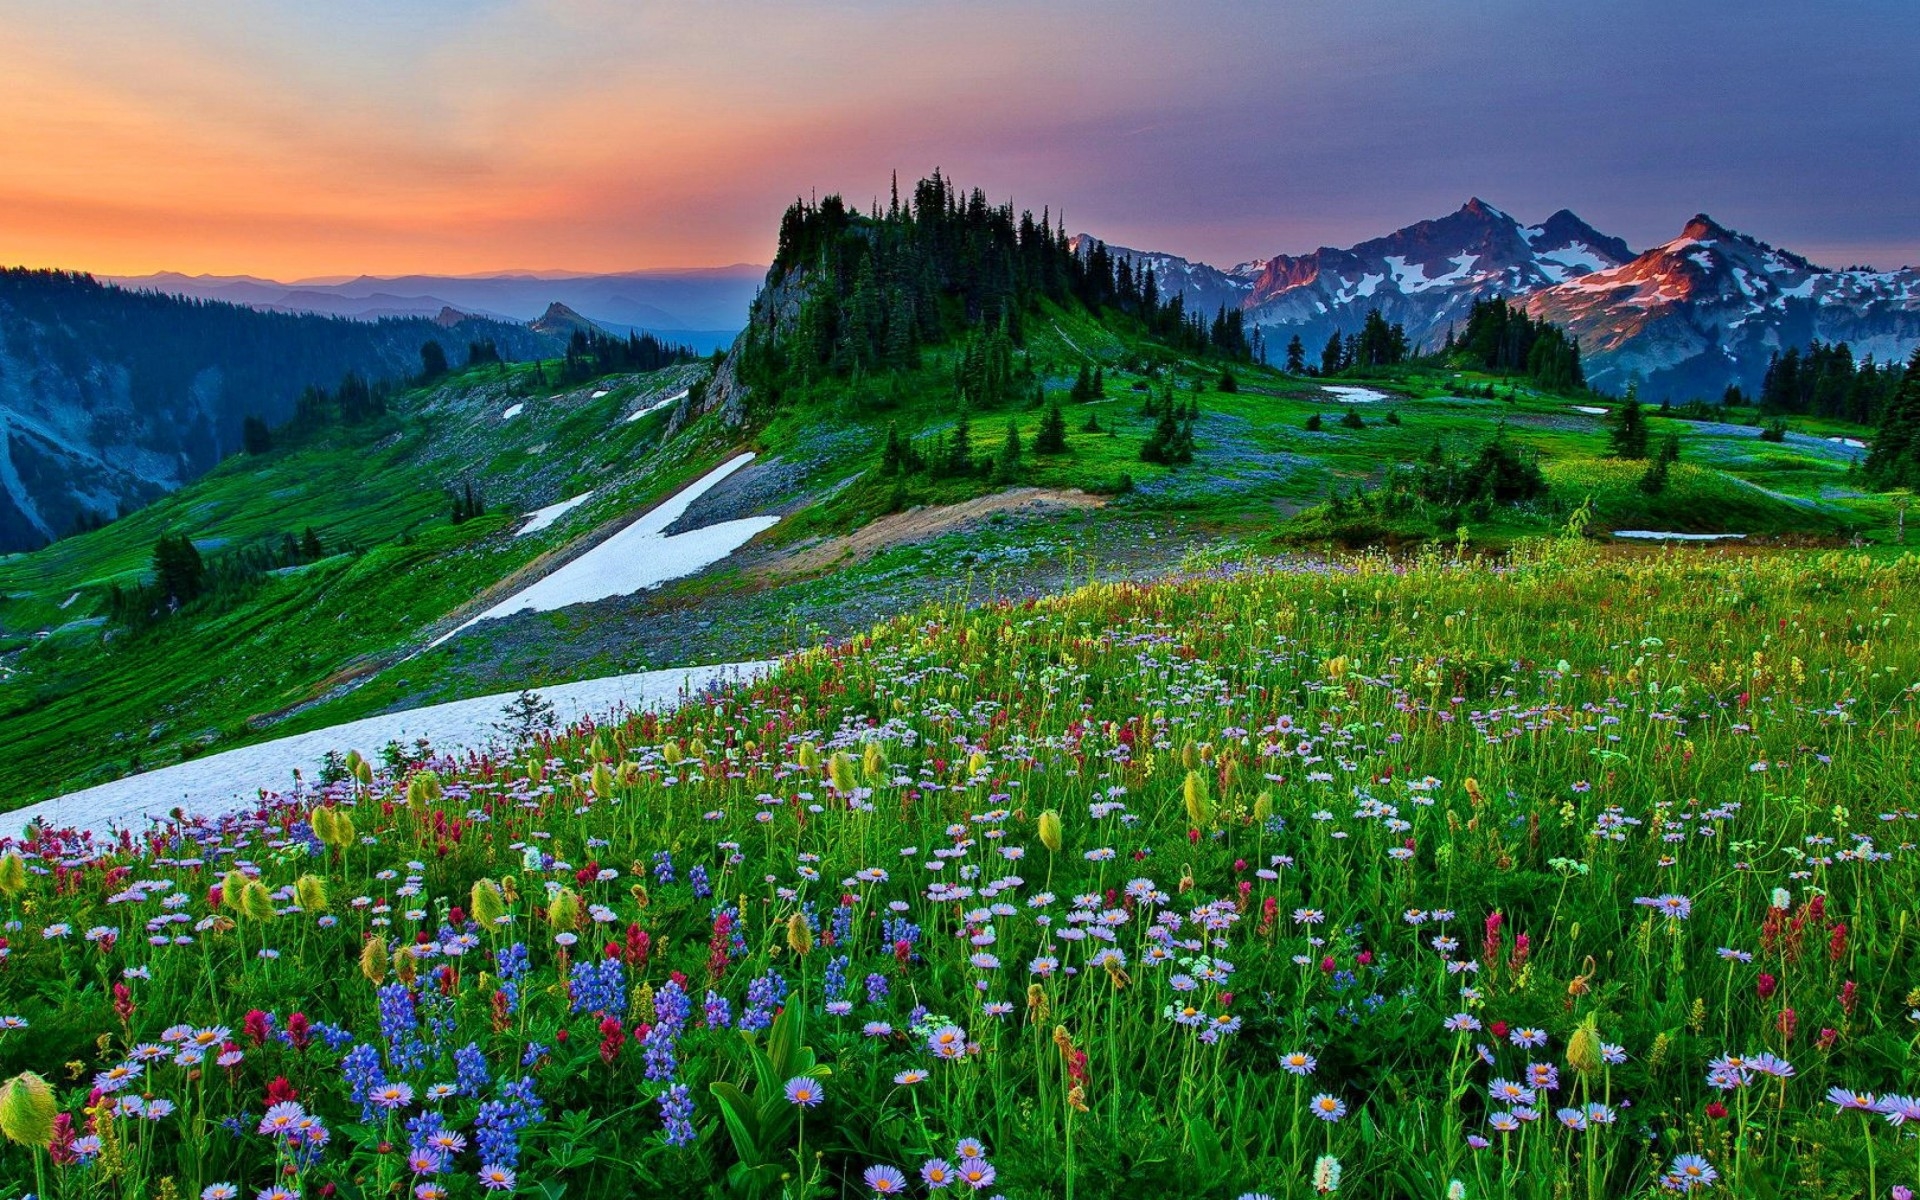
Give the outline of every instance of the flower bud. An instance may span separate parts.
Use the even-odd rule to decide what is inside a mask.
[[[44,1078],[32,1072],[22,1072],[0,1085],[0,1133],[16,1144],[37,1149],[45,1147],[52,1136],[57,1105],[51,1088]]]
[[[1042,813],[1038,820],[1038,830],[1041,843],[1052,853],[1058,853],[1062,844],[1062,823],[1058,812],[1050,809]]]
[[[499,886],[490,880],[483,878],[475,881],[470,891],[470,908],[473,918],[484,928],[491,932],[496,928],[496,923],[506,910],[505,898]]]
[[[0,858],[0,894],[10,898],[19,894],[26,887],[27,875],[24,860],[17,852],[9,852]]]

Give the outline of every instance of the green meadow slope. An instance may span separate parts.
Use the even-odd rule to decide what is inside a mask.
[[[0,804],[7,807],[191,756],[390,709],[650,667],[763,656],[854,633],[926,601],[1043,594],[1086,579],[1152,576],[1238,558],[1465,539],[1492,548],[1584,521],[1589,537],[1628,529],[1746,534],[1751,541],[1817,544],[1889,540],[1894,510],[1857,476],[1864,428],[1796,418],[1781,441],[1765,441],[1752,410],[1717,410],[1705,421],[1646,412],[1652,442],[1676,436],[1680,457],[1657,494],[1640,486],[1648,464],[1610,458],[1611,399],[1431,359],[1316,378],[1270,368],[1151,307],[1105,295],[1041,239],[982,308],[968,283],[938,283],[945,259],[927,251],[925,293],[887,292],[916,315],[909,346],[872,361],[806,363],[796,349],[831,270],[847,271],[853,313],[866,275],[835,258],[851,237],[883,245],[899,226],[856,217],[819,238],[796,225],[794,254],[774,268],[751,330],[729,358],[553,387],[560,363],[475,366],[398,395],[375,423],[312,432],[262,455],[238,455],[178,493],[110,525],[0,564]],[[483,607],[582,552],[741,449],[759,459],[693,508],[686,525],[766,513],[781,520],[721,564],[638,595],[485,622],[433,644]],[[114,616],[114,594],[143,584],[162,535],[187,535],[207,561],[303,536],[313,529],[322,554],[132,628]],[[1545,491],[1520,504],[1387,501],[1389,476],[1439,456],[1467,462],[1496,438],[1541,469]],[[1188,463],[1142,461],[1170,412],[1192,451]],[[515,537],[524,513],[590,492],[592,496],[539,533]],[[964,470],[901,463],[942,458],[964,413],[972,441]],[[1043,427],[1058,408],[1065,446],[1041,453]],[[990,389],[980,382],[997,333],[1006,359]],[[486,511],[456,523],[450,509],[470,488]],[[949,217],[956,245],[972,216]],[[1098,368],[1099,392],[1075,382]]]

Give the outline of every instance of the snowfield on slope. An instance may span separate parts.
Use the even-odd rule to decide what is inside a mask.
[[[671,536],[665,532],[702,496],[756,457],[748,452],[720,465],[628,526],[575,559],[431,642],[428,648],[439,645],[474,624],[526,611],[546,611],[635,593],[695,573],[725,558],[757,534],[779,522],[779,516],[758,516],[731,520]]]
[[[138,829],[178,808],[192,814],[217,815],[254,802],[261,791],[285,791],[295,785],[294,771],[311,783],[327,752],[354,749],[373,757],[391,740],[408,745],[424,737],[438,753],[481,748],[505,739],[496,726],[519,693],[500,693],[366,718],[211,755],[74,792],[0,816],[0,837],[18,837],[32,820],[102,832],[111,827]],[[669,708],[715,685],[758,678],[773,667],[772,661],[751,661],[623,674],[532,690],[553,704],[555,719],[563,726],[586,716],[604,717],[614,712]]]
[[[653,412],[685,399],[690,393],[690,389],[685,389],[644,406],[625,417],[623,422],[628,423],[636,421]]]
[[[540,508],[525,515],[525,522],[515,533],[515,537],[523,537],[549,528],[568,512],[588,500],[594,494],[592,489],[586,492]]]

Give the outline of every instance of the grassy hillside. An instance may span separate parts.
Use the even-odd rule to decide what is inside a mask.
[[[173,761],[206,748],[303,728],[303,708],[424,640],[477,597],[610,517],[650,502],[704,468],[715,449],[696,431],[661,449],[667,409],[630,423],[623,418],[650,400],[684,390],[705,368],[677,368],[646,376],[603,379],[559,394],[532,387],[531,367],[482,367],[405,396],[382,425],[329,430],[293,448],[229,459],[202,481],[104,529],[0,562],[0,628],[6,632],[6,682],[0,686],[0,728],[17,752],[0,769],[0,786],[15,800]],[[155,541],[166,532],[189,534],[209,561],[247,545],[271,545],[311,528],[329,551],[321,560],[271,573],[242,594],[196,605],[146,628],[128,629],[105,619],[110,587],[137,585],[147,574]],[[596,496],[549,531],[516,539],[520,513],[591,489]],[[456,525],[449,520],[450,489],[471,483],[490,507],[486,514]]]
[[[666,409],[629,424],[623,415],[698,383],[706,367],[600,381],[557,395],[532,385],[529,367],[481,368],[404,396],[381,428],[331,432],[295,448],[235,458],[177,495],[99,531],[0,562],[0,622],[7,644],[0,726],[23,752],[0,766],[0,784],[17,803],[214,749],[399,706],[648,666],[779,653],[963,586],[971,570],[980,595],[1059,585],[1071,556],[1150,576],[1204,547],[1216,558],[1387,541],[1454,540],[1458,522],[1486,545],[1554,528],[1591,497],[1597,527],[1714,530],[1833,539],[1890,525],[1883,501],[1852,493],[1845,452],[1819,437],[1764,444],[1749,430],[1653,417],[1654,433],[1679,432],[1683,459],[1661,497],[1638,490],[1641,465],[1608,461],[1606,420],[1574,410],[1594,397],[1552,395],[1498,381],[1501,400],[1468,395],[1493,378],[1423,367],[1332,383],[1386,391],[1384,403],[1341,405],[1314,381],[1247,364],[1232,365],[1239,390],[1221,391],[1221,364],[1171,353],[1135,325],[1072,306],[1047,306],[1025,339],[1047,400],[972,414],[976,452],[989,457],[1013,422],[1027,451],[1014,479],[884,477],[878,464],[888,431],[929,442],[952,428],[954,346],[928,348],[919,368],[890,378],[885,404],[846,404],[846,384],[833,381],[744,432],[727,431],[714,415],[665,444]],[[911,507],[949,505],[1016,487],[1094,493],[1102,509],[1001,520],[997,563],[965,559],[978,534],[949,533],[951,554],[858,562],[849,573],[716,570],[698,580],[569,614],[522,616],[467,633],[394,673],[382,669],[422,646],[483,592],[685,483],[739,438],[785,469],[784,519],[747,559],[763,565]],[[102,623],[108,587],[137,585],[163,532],[188,532],[208,557],[312,527],[330,551],[323,561],[286,570],[220,612],[192,612],[137,633]],[[1463,519],[1445,511],[1331,514],[1327,497],[1377,485],[1387,464],[1416,461],[1437,442],[1467,453],[1502,425],[1514,443],[1540,455],[1553,492],[1538,504]],[[1157,421],[1142,406],[1166,394],[1199,404],[1193,464],[1168,468],[1139,459]],[[543,535],[513,538],[520,513],[594,488],[594,498]],[[1033,453],[1047,404],[1060,398],[1068,429],[1065,453]],[[459,526],[448,522],[449,491],[472,481],[491,511]],[[1088,403],[1064,401],[1082,362],[1101,365],[1106,392]],[[653,622],[650,616],[704,612],[701,630]],[[1356,431],[1339,422],[1351,410],[1366,423]],[[624,647],[611,632],[632,621]]]
[[[121,846],[49,835],[0,865],[0,897],[17,918],[0,1012],[0,1076],[14,1076],[0,1188],[57,1197],[195,1195],[215,1183],[364,1198],[425,1186],[430,1194],[868,1196],[957,1171],[1014,1200],[1160,1195],[1354,1196],[1643,1198],[1716,1178],[1725,1195],[1843,1200],[1913,1179],[1913,1112],[1915,969],[1916,563],[1850,554],[1623,554],[1568,540],[1490,561],[1435,552],[1135,586],[1102,585],[1031,603],[921,609],[671,715],[580,728],[499,757],[430,760]]]
[[[1595,538],[1630,529],[1746,534],[1765,542],[1887,541],[1895,521],[1889,498],[1867,492],[1853,464],[1872,431],[1823,418],[1795,417],[1769,441],[1751,410],[1715,410],[1694,421],[1647,410],[1647,440],[1679,452],[1658,492],[1642,486],[1649,464],[1610,457],[1613,400],[1580,391],[1571,348],[1550,329],[1522,330],[1556,351],[1551,376],[1573,391],[1430,359],[1311,377],[1256,364],[1237,324],[1185,312],[1098,248],[1076,255],[1053,230],[935,181],[922,182],[913,207],[863,217],[827,202],[788,213],[780,256],[747,333],[728,361],[553,387],[576,362],[476,366],[394,397],[386,414],[352,428],[323,428],[263,455],[238,455],[178,494],[105,528],[0,564],[0,731],[19,752],[0,762],[0,794],[12,805],[184,757],[394,708],[634,669],[777,654],[842,636],[926,602],[1044,594],[1078,578],[1137,579],[1252,557],[1462,542],[1495,549],[1575,523]],[[761,459],[696,515],[704,521],[773,511],[782,520],[727,563],[647,593],[483,623],[430,650],[434,637],[588,547],[741,447]],[[278,546],[313,529],[322,550],[167,618],[130,626],[114,618],[114,594],[143,586],[163,535],[187,535],[209,561]],[[1515,502],[1437,498],[1408,483],[1434,459],[1470,483],[1474,458],[1493,446],[1540,471],[1537,493]],[[520,514],[592,490],[592,498],[544,533],[516,538]],[[1186,462],[1145,461],[1146,448],[1172,430]],[[449,510],[472,489],[486,513],[456,524]],[[685,392],[692,395],[631,422],[627,415]],[[971,429],[968,454],[951,451],[961,421]],[[1064,443],[1042,447],[1056,410]]]

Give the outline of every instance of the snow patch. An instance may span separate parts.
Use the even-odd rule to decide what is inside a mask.
[[[311,781],[327,751],[357,749],[371,755],[391,740],[409,744],[423,736],[440,752],[482,747],[501,738],[494,726],[518,693],[500,693],[371,717],[211,755],[71,793],[0,816],[0,836],[18,836],[36,817],[53,826],[71,826],[103,833],[110,825],[138,829],[179,807],[192,814],[214,815],[256,801],[259,792],[289,789],[295,768]],[[634,711],[669,707],[716,684],[751,680],[769,672],[773,662],[751,661],[616,675],[533,690],[553,704],[556,719],[563,724],[625,708]]]
[[[1428,276],[1424,266],[1412,264],[1403,256],[1386,256],[1384,261],[1397,287],[1404,293],[1417,293],[1458,282],[1467,277],[1479,256],[1465,253],[1450,258],[1453,269],[1438,276]],[[1371,294],[1371,288],[1359,294]]]
[[[1390,400],[1392,396],[1372,389],[1352,386],[1323,386],[1322,391],[1328,394],[1339,403],[1374,403]]]
[[[1611,410],[1605,407],[1578,405],[1574,405],[1574,410],[1588,415],[1601,416],[1608,415]]]
[[[732,520],[671,536],[665,533],[696,500],[756,457],[747,452],[723,464],[586,553],[432,642],[435,647],[473,624],[526,611],[547,611],[643,591],[694,573],[725,558],[754,536],[778,522],[778,516],[760,516]]]
[[[550,528],[563,516],[589,499],[593,494],[593,489],[589,491],[538,509],[526,515],[527,520],[515,533],[515,537],[521,537]]]
[[[690,393],[690,389],[684,389],[679,392],[647,405],[630,414],[624,419],[625,424],[634,422],[651,413],[659,410],[686,398]]]
[[[1831,436],[1824,439],[1828,442],[1850,448],[1866,449],[1866,442],[1854,438],[1837,436]]]
[[[1535,254],[1538,259],[1564,269],[1564,273],[1571,274],[1575,273],[1584,274],[1604,269],[1611,265],[1586,244],[1574,241],[1567,246]]]
[[[501,420],[509,420],[519,415],[523,412],[525,407],[524,403],[517,403],[507,408],[501,415]]]
[[[591,392],[590,399],[600,399],[610,394],[608,389],[602,389]]]
[[[1612,537],[1645,540],[1703,541],[1734,540],[1742,540],[1749,536],[1743,533],[1696,533],[1665,531],[1631,530],[1615,530]]]

